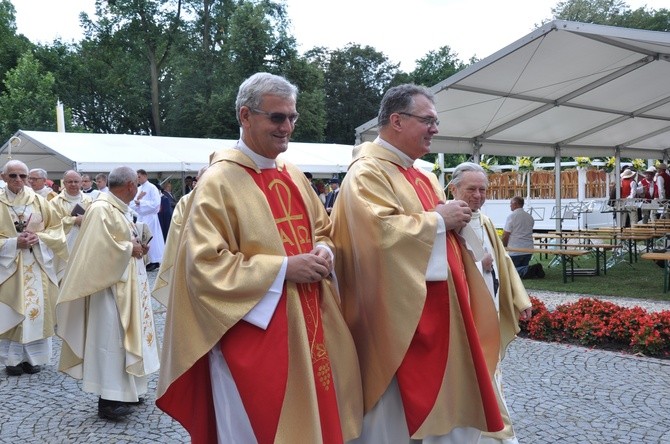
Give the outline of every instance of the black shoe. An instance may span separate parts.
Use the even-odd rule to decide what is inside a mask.
[[[12,376],[19,376],[23,374],[24,372],[23,368],[21,364],[20,364],[16,366],[7,366],[5,367],[7,375]]]
[[[138,397],[138,401],[132,402],[121,402],[126,405],[131,405],[135,406],[144,404],[145,403],[145,399],[141,397]]]
[[[148,263],[146,267],[146,271],[149,272],[154,271],[158,269],[160,265],[159,263]]]
[[[127,415],[131,413],[131,408],[118,401],[104,400],[106,399],[99,398],[98,407],[98,416],[103,419],[113,420],[118,420]]]
[[[40,372],[42,368],[38,365],[32,365],[27,362],[24,362],[20,364],[24,372],[28,374],[35,374]]]
[[[529,265],[526,270],[525,274],[522,277],[522,279],[530,279],[534,277],[534,267],[533,265]]]
[[[544,278],[545,276],[545,272],[543,269],[542,264],[540,264],[538,263],[535,271],[535,275],[539,278]]]

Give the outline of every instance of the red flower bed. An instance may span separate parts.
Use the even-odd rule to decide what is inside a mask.
[[[585,297],[573,303],[558,305],[554,311],[550,312],[541,300],[531,296],[533,307],[533,315],[529,321],[520,321],[522,335],[536,340],[575,343],[583,345],[624,351],[662,358],[670,358],[670,311],[654,312],[650,313],[639,307],[629,308],[622,307],[613,303]]]

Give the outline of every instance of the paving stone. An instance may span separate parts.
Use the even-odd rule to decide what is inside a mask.
[[[635,356],[563,344],[538,342],[526,339],[517,339],[511,345],[502,366],[506,398],[520,444],[651,443],[670,444],[670,361]],[[184,429],[155,406],[156,373],[149,378],[148,402],[122,421],[110,422],[97,418],[97,397],[82,391],[80,382],[56,370],[61,341],[54,337],[54,360],[39,374],[10,377],[0,368],[0,398],[4,401],[0,413],[0,443],[29,442],[60,443],[183,443],[191,441]],[[579,299],[576,295],[545,293],[537,296],[550,305]],[[627,302],[652,310],[670,310],[670,303],[634,300]],[[155,302],[155,320],[161,338],[165,319],[165,310]]]

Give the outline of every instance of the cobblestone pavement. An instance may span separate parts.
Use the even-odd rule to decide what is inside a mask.
[[[648,443],[670,443],[670,361],[647,358],[560,344],[554,344],[519,339],[513,342],[503,363],[504,384],[508,403],[519,441],[523,444]],[[7,376],[4,369],[0,369],[0,443],[174,443],[189,442],[188,435],[180,425],[161,412],[154,404],[157,374],[151,376],[146,404],[134,408],[135,412],[121,422],[111,422],[97,418],[97,400],[95,396],[82,392],[80,383],[56,370],[60,348],[60,340],[54,338],[54,357],[52,365],[46,366],[41,373],[16,377]],[[546,293],[536,295],[548,304],[571,299],[570,295]],[[158,329],[162,333],[165,311],[155,303],[155,316]],[[670,308],[670,304],[650,303],[646,306],[651,309]]]

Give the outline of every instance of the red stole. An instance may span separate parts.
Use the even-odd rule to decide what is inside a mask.
[[[221,341],[221,348],[242,399],[246,411],[259,444],[274,443],[287,384],[289,351],[288,338],[288,321],[286,301],[286,282],[280,300],[268,328],[264,330],[243,321],[239,322],[224,335]],[[320,284],[299,284],[297,286],[311,350],[313,375],[319,409],[320,423],[324,443],[339,443],[343,441],[331,368],[325,344],[320,309]],[[313,249],[310,219],[299,190],[287,172],[267,169],[258,174],[251,169],[247,170],[266,197],[282,240],[287,256],[309,253]]]
[[[402,399],[410,437],[418,430],[432,410],[441,387],[447,365],[449,346],[450,315],[449,310],[449,290],[447,281],[431,281],[426,283],[427,291],[425,303],[417,328],[408,350],[396,374]],[[470,296],[459,242],[452,231],[447,231],[447,260],[456,291],[459,307],[462,313],[469,346],[472,356],[481,394],[481,401],[490,431],[497,431],[503,427],[495,395],[477,333],[470,305]],[[432,211],[439,202],[439,199],[427,177],[412,167],[406,170],[399,166],[399,170],[413,187],[425,211]]]

